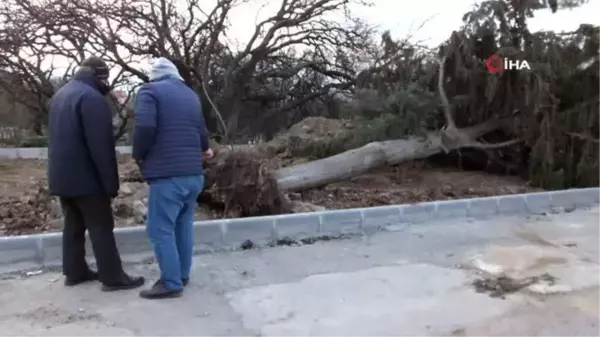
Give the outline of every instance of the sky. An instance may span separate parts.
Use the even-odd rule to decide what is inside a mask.
[[[412,42],[420,42],[431,47],[437,46],[450,36],[451,31],[461,26],[463,14],[472,9],[475,3],[481,1],[465,0],[369,0],[373,5],[369,7],[359,6],[354,6],[350,9],[354,15],[377,27],[383,31],[390,30],[394,38],[404,38],[411,35]],[[556,13],[552,13],[549,9],[538,11],[533,19],[529,21],[530,28],[534,31],[543,30],[572,31],[578,28],[581,23],[590,23],[599,24],[600,0],[591,0],[586,5],[573,9],[560,10]],[[243,45],[249,40],[253,33],[257,22],[275,13],[278,9],[281,2],[277,0],[248,0],[250,1],[235,8],[230,12],[231,29],[228,33],[228,41]],[[206,1],[208,8],[215,0]],[[341,15],[335,18],[344,19]]]
[[[451,31],[460,27],[463,14],[471,9],[476,1],[468,0],[371,0],[373,6],[369,7],[357,6],[352,7],[353,14],[384,30],[389,30],[395,38],[402,38],[413,34],[415,41],[420,41],[432,47],[436,46],[449,37]],[[549,9],[536,12],[535,17],[528,22],[532,31],[542,30],[573,31],[582,23],[592,23],[599,24],[600,0],[590,0],[587,4],[571,10],[565,9],[553,14]],[[275,12],[280,2],[275,0],[251,0],[249,4],[243,4],[231,12],[232,34],[241,41],[247,41],[253,32],[257,16],[264,17]]]
[[[375,7],[360,10],[359,16],[372,23],[380,26],[391,31],[393,36],[401,37],[410,34],[414,34],[415,38],[431,46],[436,46],[449,37],[449,32],[460,27],[463,14],[471,9],[475,2],[471,0],[420,0],[416,1],[398,0],[374,0]],[[591,0],[587,5],[571,10],[561,10],[553,14],[549,9],[536,12],[536,16],[528,21],[531,31],[543,30],[573,31],[582,23],[598,23],[598,13],[600,13],[600,0]],[[419,30],[420,24],[425,23]]]
[[[377,27],[383,31],[390,30],[394,38],[404,38],[410,35],[413,42],[417,42],[433,47],[437,46],[450,36],[451,31],[460,27],[463,14],[471,9],[475,3],[481,1],[464,0],[369,0],[374,5],[370,7],[354,6],[350,9],[354,15]],[[566,9],[553,13],[548,9],[537,11],[535,17],[528,21],[531,30],[574,31],[581,23],[588,23],[599,24],[600,0],[591,0],[586,5],[573,9]],[[227,41],[245,45],[254,31],[256,22],[275,13],[281,2],[277,0],[249,0],[248,2],[233,9],[230,14],[231,27]],[[205,0],[207,10],[217,0]],[[148,69],[150,64],[143,64],[142,68]],[[333,17],[343,19],[340,15]],[[186,4],[181,0],[182,5]]]

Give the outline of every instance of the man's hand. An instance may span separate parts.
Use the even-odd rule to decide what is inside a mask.
[[[203,159],[206,160],[211,159],[214,155],[213,150],[209,148],[208,150],[203,153]]]

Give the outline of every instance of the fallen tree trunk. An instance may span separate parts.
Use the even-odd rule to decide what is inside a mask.
[[[454,128],[430,133],[423,137],[412,137],[405,139],[394,140],[370,143],[359,148],[350,150],[336,155],[307,163],[283,168],[276,171],[274,175],[280,189],[290,191],[296,191],[323,186],[333,182],[350,178],[356,176],[383,165],[394,165],[408,161],[426,158],[439,153],[465,148],[474,148],[487,149],[503,147],[517,143],[517,140],[496,144],[483,144],[476,139],[489,132],[505,126],[507,121],[495,121],[491,120],[470,128],[458,129]]]
[[[350,150],[336,155],[307,163],[283,168],[274,173],[280,190],[295,191],[323,186],[333,182],[350,178],[383,165],[393,165],[403,162],[418,159],[426,158],[435,154],[442,152],[440,133],[433,133],[424,138],[413,138],[370,143],[359,148]]]

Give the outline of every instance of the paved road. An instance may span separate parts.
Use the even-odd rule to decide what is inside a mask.
[[[181,299],[150,301],[139,299],[137,291],[104,294],[96,283],[69,289],[64,288],[59,274],[48,273],[21,279],[0,280],[0,335],[345,335],[599,335],[599,210],[591,210],[529,218],[498,218],[491,221],[453,221],[406,227],[395,227],[372,236],[325,242],[309,245],[203,255],[197,257],[192,282]],[[498,299],[475,291],[472,280],[495,275],[500,272],[519,280],[546,273],[555,278],[554,285],[549,278]],[[156,265],[136,265],[135,271],[151,278],[156,276]]]

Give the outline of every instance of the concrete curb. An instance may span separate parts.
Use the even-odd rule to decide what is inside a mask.
[[[48,149],[44,147],[36,148],[0,148],[0,159],[48,159]],[[117,146],[116,151],[121,154],[131,154],[131,146]]]
[[[0,159],[48,159],[48,149],[44,147],[36,148],[0,148]],[[131,146],[116,146],[116,150],[118,154],[125,155],[132,155],[132,150]],[[239,145],[234,145],[234,148],[245,149],[254,146],[252,145],[237,144]]]
[[[404,226],[451,218],[485,218],[505,215],[531,215],[574,210],[578,208],[586,208],[600,203],[600,188],[583,188],[557,191],[466,199],[352,209],[248,218],[203,221],[195,222],[194,231],[197,253],[236,248],[248,240],[257,245],[264,245],[283,239],[288,241],[349,234],[371,234],[388,226]],[[44,234],[8,237],[0,237],[0,273],[12,272],[27,269],[60,266],[61,254],[61,233]],[[144,226],[117,228],[115,232],[119,248],[124,262],[138,262],[152,256],[152,251],[146,235]],[[92,252],[88,239],[87,252]]]

